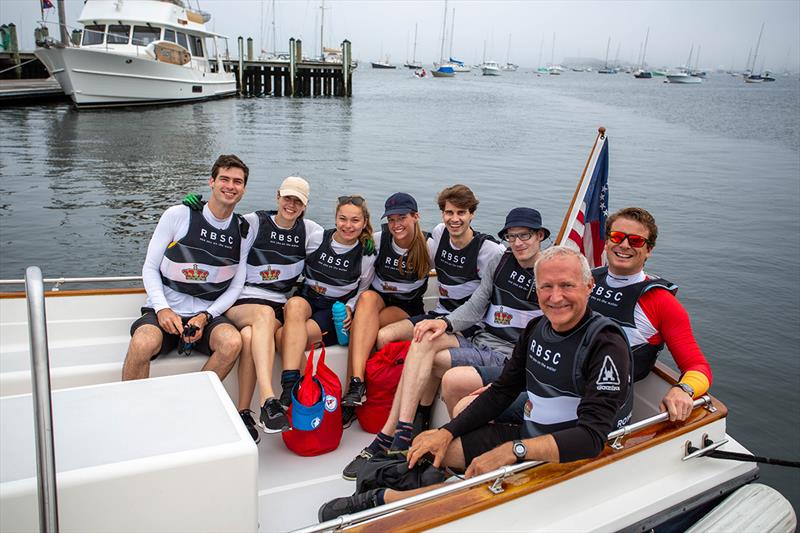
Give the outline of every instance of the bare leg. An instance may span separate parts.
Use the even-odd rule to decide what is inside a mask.
[[[235,364],[241,350],[242,344],[241,336],[235,326],[228,324],[223,324],[214,328],[210,337],[209,343],[212,353],[202,370],[215,372],[222,381],[225,378]]]
[[[253,372],[252,385],[250,389],[250,398],[247,402],[248,406],[252,397],[252,392],[257,377],[259,389],[259,405],[263,405],[266,399],[274,396],[271,380],[275,355],[275,333],[281,324],[277,319],[274,311],[269,305],[243,304],[231,308],[226,314],[240,329],[251,325],[251,342],[243,344],[251,346],[253,364],[246,366]],[[239,363],[240,373],[240,389],[241,385],[242,368],[245,361],[244,349]],[[243,338],[244,342],[244,329],[242,329]]]
[[[148,324],[144,324],[135,330],[130,342],[124,363],[122,373],[122,381],[128,380],[141,379],[149,377],[150,364],[151,358],[157,354],[163,341],[163,334],[158,327]]]
[[[242,339],[242,348],[240,353],[237,376],[238,378],[239,392],[237,410],[241,411],[246,409],[250,409],[253,394],[256,382],[256,376],[252,350],[252,329],[249,325],[240,330],[240,334]]]
[[[468,366],[462,366],[450,369],[444,375],[442,379],[442,397],[446,405],[451,418],[456,416],[456,405],[464,398],[483,385],[482,379],[474,367]]]
[[[424,388],[420,399],[420,403],[427,406],[432,404],[444,373],[452,367],[452,358],[448,350],[440,350],[434,357],[432,370],[427,383]]]
[[[359,298],[356,311],[353,316],[352,326],[350,332],[348,371],[348,383],[350,377],[354,376],[363,380],[366,361],[373,349],[380,326],[380,313],[385,309],[385,304],[378,293],[367,289]]]
[[[468,395],[459,400],[453,409],[453,417],[457,416],[476,399],[480,395],[477,394],[473,395]]]
[[[283,369],[288,370],[299,370],[309,339],[306,323],[313,313],[308,301],[300,297],[291,297],[284,308],[284,326],[281,335],[282,343],[281,352],[283,359]]]
[[[392,342],[401,341],[410,341],[413,337],[414,325],[408,319],[402,319],[382,327],[378,332],[376,343],[376,348],[379,349]]]
[[[459,346],[456,337],[447,333],[432,340],[430,339],[431,333],[427,332],[419,343],[413,342],[406,357],[401,378],[390,414],[382,430],[387,435],[392,434],[399,420],[409,422],[413,420],[424,387],[432,371],[434,356],[440,351]]]

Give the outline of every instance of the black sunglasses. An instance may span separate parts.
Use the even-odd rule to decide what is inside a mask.
[[[357,206],[361,206],[365,203],[365,199],[363,197],[355,195],[349,196],[340,196],[337,201],[339,206],[343,205],[350,204]]]

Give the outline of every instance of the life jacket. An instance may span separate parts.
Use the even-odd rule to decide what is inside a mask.
[[[600,267],[592,271],[595,281],[595,287],[590,295],[589,306],[595,311],[616,321],[623,329],[633,352],[634,360],[633,373],[635,382],[647,376],[654,366],[659,353],[665,347],[663,342],[656,345],[649,343],[635,323],[635,308],[642,295],[649,290],[656,288],[664,288],[673,294],[677,294],[678,286],[662,278],[650,276],[645,280],[622,287],[615,288],[608,285],[608,267]]]
[[[504,253],[497,266],[493,278],[493,290],[487,312],[484,318],[485,330],[497,337],[511,343],[515,343],[530,320],[542,315],[535,290],[535,286],[533,269],[528,269],[521,267],[510,250]]]
[[[375,276],[372,283],[372,288],[378,292],[402,300],[411,301],[417,299],[421,300],[427,288],[428,280],[428,273],[421,279],[417,279],[417,274],[406,265],[407,254],[401,255],[396,252],[392,245],[393,239],[387,225],[382,226],[381,242],[375,264]]]
[[[319,248],[306,257],[304,272],[305,280],[301,293],[304,297],[321,301],[323,306],[332,306],[335,301],[346,301],[355,296],[358,291],[359,279],[361,275],[362,245],[358,241],[353,248],[342,254],[335,253],[330,242],[336,229],[329,229],[324,232],[322,242]]]
[[[438,246],[434,260],[437,275],[439,298],[435,312],[445,314],[453,311],[467,301],[480,285],[480,278],[477,267],[479,254],[483,243],[490,236],[475,231],[471,241],[463,248],[458,250],[452,247],[448,230],[444,228]]]
[[[160,266],[161,279],[164,285],[180,293],[210,301],[214,301],[221,296],[230,285],[238,267],[242,239],[241,216],[234,214],[227,228],[219,229],[211,225],[204,217],[202,211],[190,211],[189,227],[186,235],[179,240],[171,243],[164,253]]]
[[[586,360],[590,355],[588,351],[598,333],[605,328],[613,329],[624,337],[624,332],[614,321],[593,311],[590,318],[569,335],[563,336],[553,330],[549,320],[543,318],[536,324],[527,340],[526,373],[526,390],[528,398],[524,408],[523,434],[527,437],[542,435],[575,426],[578,418],[577,409],[585,393],[587,382],[583,370]],[[630,420],[633,404],[633,389],[629,376],[620,375],[612,358],[606,354],[596,386],[618,391],[627,379],[628,383],[627,396],[614,424],[615,429],[621,427]],[[628,356],[632,365],[632,354],[628,346]]]
[[[284,294],[288,294],[303,271],[306,253],[306,228],[303,219],[299,218],[290,229],[281,228],[273,220],[274,211],[261,211],[256,212],[259,222],[259,230],[247,259],[247,275],[245,283],[248,286]]]

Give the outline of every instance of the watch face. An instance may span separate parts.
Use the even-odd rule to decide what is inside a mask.
[[[518,443],[514,445],[514,453],[517,457],[522,458],[525,456],[526,452],[526,448],[522,443]]]

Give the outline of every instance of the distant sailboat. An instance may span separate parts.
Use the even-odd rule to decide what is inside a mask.
[[[746,83],[760,83],[764,81],[763,75],[759,74],[755,74],[756,61],[764,28],[764,23],[762,23],[761,29],[759,35],[756,48],[753,56],[752,67],[749,73],[745,78]]]
[[[639,67],[634,73],[634,77],[638,79],[650,79],[653,77],[653,73],[645,69],[645,59],[647,47],[649,36],[649,27],[648,27],[645,40],[640,63]]]
[[[500,68],[505,71],[517,71],[519,66],[510,62],[510,54],[511,38],[511,34],[509,34],[506,63],[506,64]]]
[[[607,44],[607,50],[606,52],[604,68],[598,70],[598,74],[616,74],[616,70],[608,68],[608,56],[610,49],[611,36],[609,36]]]
[[[691,61],[694,48],[692,44],[687,62],[686,67],[669,73],[667,75],[667,80],[673,84],[698,84],[703,81],[701,77],[691,75],[690,70]]]
[[[417,37],[417,24],[415,24],[415,29],[412,59],[410,62],[407,61],[404,66],[410,69],[416,70],[422,68],[422,64],[417,62],[416,59]]]
[[[447,6],[447,0],[444,1],[444,10],[441,42],[440,55],[440,62],[431,73],[435,78],[447,78],[455,76],[455,71],[452,65],[444,63],[444,50],[446,30]]]
[[[554,64],[554,51],[555,47],[556,37],[555,33],[553,33],[553,39],[551,51],[551,61],[549,66],[548,71],[550,75],[560,75],[564,69],[559,65]]]

